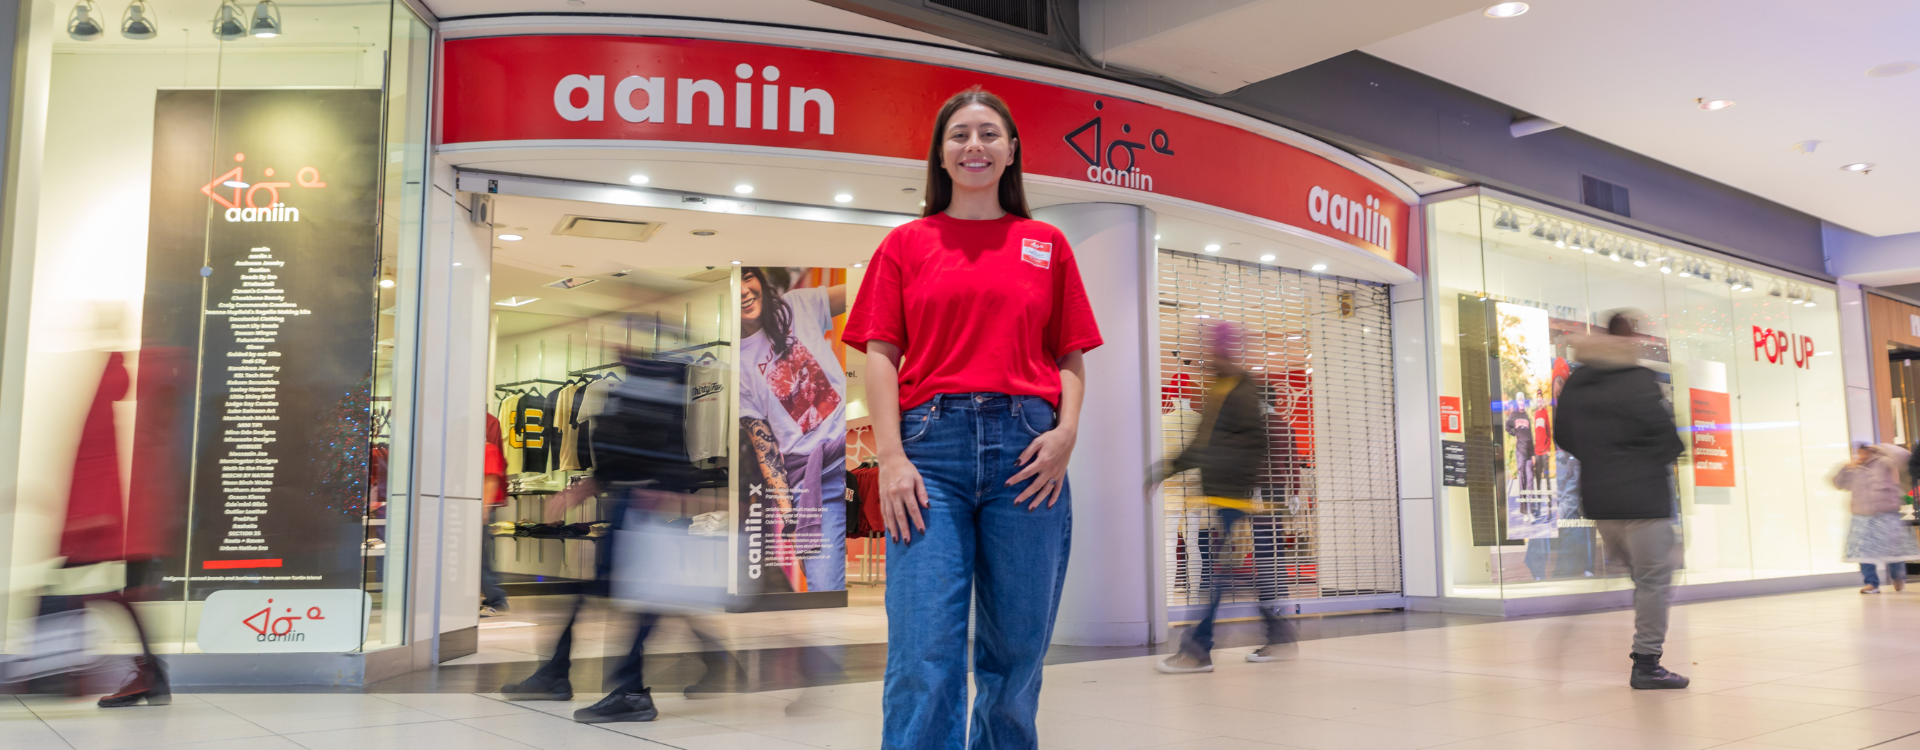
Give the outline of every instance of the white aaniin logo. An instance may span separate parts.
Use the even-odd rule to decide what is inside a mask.
[[[613,91],[613,107],[620,118],[631,123],[667,123],[670,103],[676,124],[694,124],[696,97],[703,97],[707,126],[725,127],[728,98],[721,84],[711,79],[677,78],[671,99],[665,77],[628,76],[620,81]],[[559,80],[552,99],[557,113],[569,122],[605,120],[605,76],[572,74]],[[808,104],[814,105],[818,134],[834,135],[835,114],[833,97],[823,89],[794,86],[787,88],[787,131],[805,133]],[[734,128],[754,128],[753,66],[743,62],[735,67],[737,81],[732,99]],[[780,130],[781,86],[772,83],[780,78],[779,68],[769,65],[759,71],[764,82],[761,86],[759,129]],[[582,107],[573,104],[575,90],[584,92],[587,100]]]
[[[1390,219],[1377,211],[1382,204],[1378,198],[1369,195],[1363,200],[1333,194],[1323,187],[1315,186],[1309,191],[1308,204],[1309,217],[1314,221],[1348,233],[1391,252],[1392,225]]]

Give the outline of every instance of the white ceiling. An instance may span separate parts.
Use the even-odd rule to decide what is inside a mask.
[[[956,42],[808,0],[626,0],[585,0],[578,6],[566,0],[422,0],[441,19],[500,14],[569,14],[578,13],[676,16],[787,25],[871,35],[974,49]]]
[[[1920,119],[1920,72],[1881,78],[1867,76],[1868,69],[1890,62],[1920,60],[1920,2],[1903,0],[1533,0],[1530,12],[1513,19],[1492,19],[1474,11],[1365,47],[1361,50],[1596,137],[1875,237],[1920,231],[1920,139],[1913,136]],[[1695,98],[1735,100],[1733,108],[1711,112],[1695,107]],[[1858,161],[1878,164],[1871,174],[1848,173],[1838,168]],[[1823,141],[1812,154],[1796,153],[1793,144],[1809,140]]]
[[[1089,54],[1101,63],[1154,72],[1218,94],[1312,64],[1480,6],[1482,0],[1141,0],[1079,0],[1080,37]]]

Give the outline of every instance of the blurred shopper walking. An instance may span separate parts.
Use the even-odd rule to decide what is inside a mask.
[[[1243,336],[1233,323],[1215,320],[1206,324],[1205,333],[1214,380],[1207,392],[1197,436],[1178,456],[1168,461],[1149,479],[1153,485],[1184,471],[1199,469],[1206,501],[1215,508],[1217,523],[1207,538],[1204,579],[1210,582],[1211,590],[1207,613],[1186,634],[1177,653],[1154,665],[1162,673],[1213,672],[1211,654],[1215,622],[1223,594],[1236,583],[1228,553],[1236,532],[1255,510],[1256,488],[1270,452],[1261,386],[1236,361]],[[1295,638],[1291,624],[1281,617],[1277,604],[1278,588],[1260,551],[1255,550],[1253,567],[1266,634],[1266,645],[1246,657],[1249,662],[1268,662],[1291,655]]]
[[[631,509],[639,516],[651,515],[672,498],[693,490],[697,475],[686,448],[686,425],[688,364],[680,361],[622,353],[625,376],[595,420],[593,438],[594,476],[553,496],[548,502],[548,517],[555,520],[571,508],[604,492],[610,500],[603,507],[613,531],[595,544],[596,576],[587,593],[577,596],[551,658],[526,679],[503,686],[499,691],[510,700],[572,700],[571,653],[575,629],[589,596],[607,597],[615,586],[615,575],[633,576],[635,571],[615,571],[616,539],[623,538]],[[593,705],[574,711],[573,720],[584,723],[651,721],[659,715],[644,676],[644,645],[660,615],[643,611],[636,616],[632,644],[626,657],[604,678],[611,691]],[[694,633],[702,642],[707,671],[701,682],[686,689],[689,694],[711,692],[711,681],[722,678],[726,657],[718,641],[690,622]]]
[[[1834,487],[1850,492],[1851,524],[1845,547],[1845,560],[1860,564],[1865,586],[1860,590],[1862,594],[1880,594],[1879,566],[1885,565],[1895,591],[1904,591],[1907,561],[1920,559],[1920,543],[1901,516],[1903,485],[1900,475],[1902,465],[1913,457],[1908,450],[1893,444],[1874,444],[1860,443],[1851,462],[1839,467],[1831,478]]]
[[[867,393],[880,461],[880,490],[888,534],[886,609],[890,625],[883,701],[885,749],[1034,748],[1042,670],[1065,577],[1072,523],[1066,465],[1075,445],[1085,379],[1082,353],[1102,343],[1071,249],[1059,229],[1030,218],[1022,181],[1019,132],[1004,101],[976,87],[950,97],[936,116],[928,157],[924,217],[892,230],[873,256],[843,339],[868,354]],[[971,675],[977,688],[969,731],[966,708],[970,603],[977,612]]]
[[[1634,324],[1628,312],[1611,314],[1607,329],[1575,343],[1575,358],[1582,365],[1571,373],[1561,393],[1554,419],[1557,443],[1580,462],[1579,478],[1582,510],[1596,524],[1609,559],[1626,564],[1634,584],[1635,632],[1631,655],[1634,665],[1629,684],[1635,689],[1678,689],[1690,684],[1687,678],[1660,666],[1668,623],[1672,576],[1681,559],[1672,466],[1684,450],[1653,371],[1638,364]]]

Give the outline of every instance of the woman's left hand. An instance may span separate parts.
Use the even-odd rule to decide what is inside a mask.
[[[1043,499],[1050,508],[1056,502],[1064,487],[1068,462],[1077,438],[1076,432],[1070,428],[1056,427],[1034,439],[1021,455],[1019,460],[1024,467],[1007,481],[1008,487],[1030,478],[1034,480],[1014,501],[1016,507],[1031,497],[1030,510],[1039,508]]]

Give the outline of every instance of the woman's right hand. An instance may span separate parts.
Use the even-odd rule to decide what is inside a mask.
[[[914,528],[924,533],[926,526],[921,510],[930,504],[922,476],[910,460],[903,455],[881,458],[879,469],[880,501],[884,523],[889,537],[905,543],[910,541]]]

